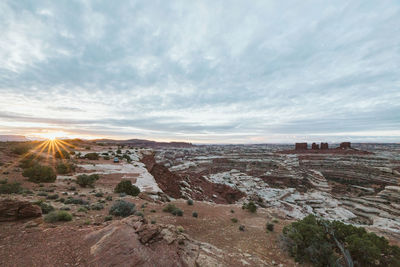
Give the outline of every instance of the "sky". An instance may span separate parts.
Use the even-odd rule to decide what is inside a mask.
[[[166,141],[186,141],[196,143],[292,143],[296,141],[400,142],[400,1],[302,1],[186,1],[26,1],[2,0],[0,6],[0,135],[20,134],[32,137],[52,135],[89,138],[136,138]]]

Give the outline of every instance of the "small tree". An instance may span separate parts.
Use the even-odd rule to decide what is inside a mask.
[[[99,179],[99,175],[98,174],[94,174],[90,175],[82,174],[77,177],[76,183],[82,187],[93,187],[95,182],[95,181]]]
[[[90,160],[98,160],[99,158],[99,154],[94,152],[92,153],[88,153],[83,157]]]
[[[140,193],[140,189],[137,186],[133,185],[132,184],[129,180],[122,180],[115,188],[115,193],[124,193],[128,195],[136,196]]]
[[[246,204],[247,203],[243,204],[242,208],[245,209],[246,209],[251,212],[254,213],[257,211],[257,206],[253,203],[255,202],[250,201],[250,202]]]
[[[37,164],[32,167],[28,168],[23,171],[23,176],[29,178],[28,180],[32,182],[39,183],[43,182],[45,183],[50,182],[54,182],[56,179],[56,175],[53,169],[49,166],[44,166]]]

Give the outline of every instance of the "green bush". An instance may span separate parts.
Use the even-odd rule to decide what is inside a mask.
[[[20,144],[13,145],[12,150],[11,148],[12,153],[16,154],[21,155],[28,153],[31,148],[32,148],[32,144],[28,143],[18,143]]]
[[[116,201],[110,209],[109,214],[112,215],[117,216],[126,217],[130,215],[134,214],[135,210],[135,206],[134,204],[123,200],[118,200],[120,201]]]
[[[88,211],[88,209],[84,207],[80,207],[77,211],[78,212],[82,212],[87,213]]]
[[[168,212],[172,214],[172,215],[179,216],[183,216],[183,211],[178,208],[173,204],[168,204],[163,210],[164,212]]]
[[[41,209],[43,214],[47,214],[53,211],[54,211],[54,207],[49,204],[46,203],[40,200],[41,201],[34,202],[35,205],[38,205]]]
[[[23,189],[20,184],[21,183],[13,182],[15,183],[10,183],[0,184],[0,194],[17,194],[21,193]]]
[[[252,213],[255,213],[257,210],[257,206],[253,203],[255,202],[250,201],[250,202],[246,204],[247,203],[243,204],[242,208],[245,209],[246,209]]]
[[[76,168],[74,164],[64,163],[60,163],[56,166],[56,170],[58,174],[67,174],[75,171],[75,167]]]
[[[91,160],[98,160],[99,158],[99,154],[94,152],[90,153],[85,154],[84,158]]]
[[[93,187],[95,182],[95,181],[99,179],[99,175],[97,174],[85,175],[87,174],[81,174],[83,175],[79,175],[76,180],[76,183],[82,187]]]
[[[245,230],[245,226],[244,225],[240,225],[239,228],[240,231],[244,231]]]
[[[237,223],[238,221],[238,219],[236,218],[231,218],[231,220],[233,223]]]
[[[33,166],[24,170],[22,175],[29,178],[27,179],[32,182],[38,183],[42,183],[42,182],[46,183],[53,182],[56,180],[56,175],[53,169],[49,166],[44,166],[37,164]]]
[[[102,192],[98,192],[94,195],[97,197],[103,197],[104,194]]]
[[[100,210],[104,209],[104,206],[100,203],[94,203],[96,204],[92,204],[90,207],[91,210]]]
[[[57,194],[51,194],[53,195],[48,195],[47,198],[48,199],[54,200],[59,198],[59,195]]]
[[[59,150],[61,151],[56,151],[54,155],[56,157],[54,158],[63,159],[70,159],[70,153],[68,151],[64,150]]]
[[[106,215],[108,216],[105,216],[104,221],[110,221],[114,218],[110,215]]]
[[[187,202],[188,205],[193,205],[193,200],[192,199],[188,199]]]
[[[45,222],[54,223],[54,222],[63,221],[71,221],[72,219],[72,215],[65,211],[54,211],[48,214],[44,217]]]
[[[0,179],[0,184],[7,184],[8,183],[8,179],[2,179],[1,181]]]
[[[30,154],[20,160],[19,165],[21,168],[26,169],[34,166],[38,164],[42,159],[43,158],[33,154]]]
[[[82,199],[78,198],[67,198],[69,199],[65,200],[64,204],[68,204],[83,205],[87,205],[88,203],[88,202]]]
[[[384,237],[380,237],[373,233],[369,233],[363,228],[345,224],[336,220],[332,222],[318,218],[313,215],[309,215],[302,220],[293,223],[283,228],[283,232],[284,240],[288,249],[290,254],[299,262],[310,262],[316,266],[334,266],[339,259],[343,257],[340,246],[347,251],[354,262],[354,266],[399,266],[400,262],[400,248],[396,246],[391,246]]]
[[[192,215],[195,219],[196,218],[198,217],[198,213],[197,212],[193,212]]]
[[[128,195],[135,196],[136,196],[140,193],[140,189],[137,186],[133,185],[132,184],[129,180],[123,180],[116,186],[114,191],[117,193],[124,193]]]
[[[267,223],[266,225],[266,229],[271,232],[275,231],[274,230],[274,224],[270,223]]]

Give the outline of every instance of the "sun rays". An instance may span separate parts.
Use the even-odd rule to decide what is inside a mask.
[[[68,143],[67,141],[58,139],[54,136],[53,137],[49,137],[49,139],[41,142],[33,147],[27,152],[23,154],[16,160],[11,164],[3,168],[2,167],[2,172],[6,172],[15,167],[23,160],[27,158],[34,160],[44,158],[47,165],[52,165],[53,167],[57,164],[57,159],[61,159],[64,163],[67,159],[66,154],[70,154],[71,150],[69,149],[74,147],[73,145]],[[31,144],[27,143],[25,144],[28,146]]]

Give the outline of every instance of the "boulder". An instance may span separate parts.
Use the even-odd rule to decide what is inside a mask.
[[[33,218],[39,217],[42,215],[41,208],[38,206],[26,201],[14,199],[2,199],[0,202],[0,221],[14,221],[22,219]]]

